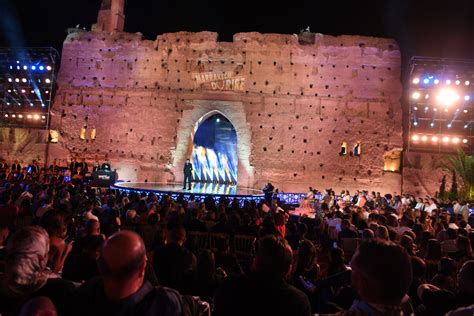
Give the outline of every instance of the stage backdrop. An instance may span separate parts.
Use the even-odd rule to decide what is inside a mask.
[[[199,125],[194,136],[192,159],[193,169],[194,167],[193,178],[194,181],[203,182],[237,183],[237,167],[238,163],[237,150],[237,134],[231,122],[221,114],[216,114],[211,116]]]
[[[47,131],[0,128],[0,156],[9,162],[19,158],[26,163],[37,158],[42,165],[47,160],[58,159],[65,165],[72,156],[91,163],[108,159],[122,181],[182,182],[184,161],[192,155],[196,123],[218,113],[227,118],[235,128],[237,137],[238,185],[260,189],[269,181],[283,192],[306,192],[309,185],[320,189],[331,188],[337,191],[361,189],[384,192],[401,192],[401,176],[395,159],[403,147],[400,71],[400,53],[395,40],[360,36],[331,36],[308,32],[296,35],[248,33],[235,33],[232,42],[219,42],[217,32],[184,32],[161,34],[154,39],[145,39],[142,34],[123,32],[123,0],[106,0],[90,33],[80,29],[70,30],[64,42],[57,81],[58,86],[51,112],[51,129],[59,133],[59,142],[47,146],[45,142]],[[360,157],[350,153],[358,142],[362,148]],[[347,155],[340,155],[342,143],[347,144]],[[426,191],[416,182],[415,191]],[[228,165],[235,162],[235,157],[228,157]],[[390,165],[384,161],[386,156],[390,158]]]

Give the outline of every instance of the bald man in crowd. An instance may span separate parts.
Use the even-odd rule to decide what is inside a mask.
[[[168,316],[183,315],[183,302],[179,293],[171,289],[162,287],[154,287],[149,281],[145,280],[145,270],[147,263],[146,250],[140,235],[130,231],[120,231],[109,237],[104,243],[99,261],[100,276],[88,281],[78,289],[77,297],[73,298],[73,305],[69,313],[71,315],[164,315]]]

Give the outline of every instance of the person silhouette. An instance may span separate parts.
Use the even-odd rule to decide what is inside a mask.
[[[184,177],[183,190],[187,189],[186,188],[186,183],[188,183],[188,190],[192,189],[191,188],[191,179],[193,168],[193,167],[189,159],[187,159],[185,164],[184,165],[183,173],[184,171]]]

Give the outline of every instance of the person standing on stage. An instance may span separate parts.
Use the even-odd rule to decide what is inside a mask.
[[[184,177],[183,190],[186,189],[186,183],[188,183],[188,190],[192,189],[191,188],[191,179],[193,168],[192,164],[191,164],[189,159],[187,159],[185,164],[184,165],[183,174],[184,172]]]

